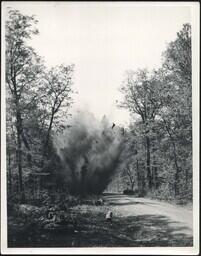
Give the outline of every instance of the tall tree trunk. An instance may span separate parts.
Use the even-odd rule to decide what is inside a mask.
[[[156,190],[158,187],[158,171],[156,157],[155,153],[156,149],[154,146],[153,151],[153,163],[152,172],[152,176],[153,188]]]
[[[171,144],[172,142],[173,150],[173,154],[174,160],[176,171],[174,177],[175,177],[174,188],[175,196],[176,198],[179,194],[179,189],[178,184],[179,186],[178,182],[179,184],[179,174],[180,170],[178,165],[178,161],[176,151],[176,147],[174,137],[173,138],[171,131],[170,133],[170,129],[169,129],[165,120],[163,120],[165,124],[165,127],[170,138]]]
[[[150,161],[151,163],[150,158],[151,158],[150,155],[150,140],[148,136],[146,136],[146,164],[147,174],[148,186],[150,190],[152,187],[152,181],[151,170]]]
[[[134,187],[134,182],[131,176],[129,174],[130,185],[132,192]]]
[[[17,132],[17,162],[18,168],[19,182],[20,198],[20,199],[23,203],[25,199],[25,193],[23,184],[22,169],[22,142],[21,138],[22,128],[22,123],[21,116],[18,110],[17,117],[17,126],[16,124]]]
[[[140,176],[141,178],[141,187],[140,196],[145,196],[146,192],[147,192],[145,186],[146,186],[145,179],[146,179],[145,175],[146,175],[144,171],[142,171]]]
[[[159,188],[158,187],[158,169],[155,165],[154,169],[155,179],[155,189]]]
[[[173,148],[174,161],[176,169],[175,176],[174,188],[175,192],[175,196],[176,198],[179,194],[179,185],[178,187],[179,183],[178,185],[179,181],[179,174],[180,170],[178,165],[178,161],[176,151],[176,147],[175,142],[172,136],[170,137],[172,142]]]
[[[185,188],[187,192],[188,190],[188,186],[189,180],[188,173],[188,169],[186,169],[185,172]]]
[[[47,156],[48,149],[50,137],[50,135],[52,128],[54,117],[54,110],[52,110],[52,113],[48,129],[47,134],[45,140],[43,154],[44,158],[43,156],[44,159],[46,155]],[[44,162],[43,163],[44,165]]]
[[[131,189],[133,192],[134,186],[134,182],[132,182],[131,185]]]
[[[12,191],[12,181],[11,166],[11,154],[9,148],[7,152],[8,152],[8,176],[9,190],[9,195],[11,195]]]
[[[138,191],[141,190],[141,185],[140,178],[139,167],[139,163],[137,158],[136,164],[137,178],[137,183]]]
[[[127,172],[128,178],[129,176],[131,190],[133,191],[134,185],[134,181],[131,170],[130,169],[128,165],[127,168]]]

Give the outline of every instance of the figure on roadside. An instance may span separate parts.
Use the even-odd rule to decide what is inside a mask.
[[[106,221],[111,222],[112,222],[112,218],[113,214],[111,211],[108,211],[106,215]]]

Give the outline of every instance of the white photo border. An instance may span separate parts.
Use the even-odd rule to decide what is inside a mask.
[[[199,50],[200,44],[199,34],[200,30],[199,19],[200,21],[200,6],[198,1],[193,2],[135,2],[137,1],[129,2],[101,2],[101,3],[113,5],[122,5],[126,4],[142,6],[186,6],[191,8],[192,30],[192,112],[193,142],[193,247],[111,247],[103,248],[105,247],[81,248],[7,248],[7,200],[6,193],[7,189],[6,180],[6,113],[5,80],[5,8],[8,3],[12,4],[12,2],[7,1],[3,1],[2,4],[1,22],[2,20],[1,35],[1,81],[1,254],[17,254],[21,255],[30,254],[45,254],[54,255],[52,254],[71,255],[79,254],[86,255],[90,255],[94,254],[101,255],[105,254],[128,255],[199,255],[199,108],[200,104],[199,99],[199,92],[200,78],[199,74],[200,60],[199,58],[200,54]],[[81,4],[94,4],[97,2],[78,2]],[[34,3],[34,1],[24,2],[26,4]],[[76,2],[69,2],[71,4],[76,4]],[[39,2],[47,3],[46,1],[40,1]],[[63,1],[67,3],[68,1]]]

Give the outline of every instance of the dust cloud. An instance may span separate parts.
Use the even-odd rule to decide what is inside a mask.
[[[63,133],[56,137],[54,143],[57,149],[57,152],[61,160],[63,167],[63,175],[68,188],[69,193],[77,195],[99,194],[106,188],[119,164],[119,161],[122,150],[122,137],[120,128],[111,122],[104,116],[100,121],[95,118],[92,113],[79,111],[72,119],[69,127],[65,129]]]

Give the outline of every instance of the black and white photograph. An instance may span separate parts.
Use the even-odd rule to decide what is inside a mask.
[[[132,2],[26,1],[2,1],[1,51],[1,186],[1,249],[3,254],[134,254],[153,254],[157,255],[170,254],[195,255],[199,254],[199,81],[199,16],[200,7],[199,2]]]

